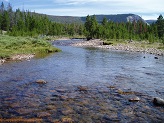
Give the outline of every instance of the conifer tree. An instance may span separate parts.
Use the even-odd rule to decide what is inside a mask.
[[[157,19],[156,25],[157,23],[158,34],[159,38],[160,38],[164,37],[164,19],[162,15],[160,15]]]

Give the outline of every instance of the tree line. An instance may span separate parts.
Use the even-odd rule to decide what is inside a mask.
[[[84,28],[82,24],[67,24],[57,23],[50,21],[48,17],[45,15],[38,14],[34,12],[26,11],[21,11],[20,9],[16,9],[16,11],[13,11],[10,2],[6,7],[2,1],[0,8],[0,30],[7,31],[9,35],[18,36],[27,36],[46,35],[50,35],[54,36],[65,35],[71,35],[69,36],[78,35],[83,35],[83,28]]]
[[[162,15],[159,16],[156,23],[154,23],[150,25],[147,24],[142,21],[136,21],[124,23],[117,23],[110,21],[108,21],[105,17],[100,25],[97,21],[95,16],[90,16],[88,15],[86,19],[85,26],[85,34],[88,39],[96,38],[111,39],[126,39],[133,40],[131,39],[138,40],[149,40],[150,44],[151,43],[160,39],[163,40],[164,36],[164,20]]]
[[[159,16],[156,23],[149,25],[140,21],[136,21],[124,23],[118,23],[110,21],[108,21],[105,17],[101,23],[98,23],[95,16],[87,16],[85,24],[74,23],[70,24],[66,24],[53,22],[45,15],[38,14],[34,12],[26,11],[22,11],[19,9],[14,10],[13,12],[12,7],[10,3],[6,6],[5,6],[2,1],[0,8],[0,30],[7,31],[8,35],[19,36],[35,36],[42,35],[61,36],[65,35],[70,36],[76,36],[74,35],[86,36],[87,39],[97,38],[106,39],[113,39],[117,40],[121,39],[136,40],[148,40],[151,44],[152,42],[161,40],[164,44],[164,20],[162,15]]]

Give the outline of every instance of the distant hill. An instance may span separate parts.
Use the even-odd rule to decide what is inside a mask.
[[[52,21],[60,23],[83,23],[83,20],[82,22],[81,17],[65,16],[56,16],[48,15],[48,18]]]
[[[154,23],[158,20],[146,20],[147,23],[150,24]]]
[[[106,17],[108,21],[119,22],[119,23],[122,22],[130,22],[137,21],[141,21],[145,23],[147,23],[146,21],[139,16],[134,14],[119,14],[115,15],[95,15],[98,22],[101,23],[104,17]],[[52,21],[62,23],[85,23],[86,19],[86,17],[81,17],[65,16],[54,16],[48,15],[49,19]]]

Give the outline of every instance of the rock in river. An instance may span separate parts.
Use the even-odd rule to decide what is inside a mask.
[[[129,99],[129,102],[136,102],[140,101],[140,98],[138,97],[133,97]]]
[[[42,79],[38,79],[37,81],[36,79],[36,83],[41,84],[46,84],[48,82]]]
[[[162,99],[158,97],[157,97],[153,99],[153,103],[156,105],[161,105],[162,106],[163,105],[164,107],[164,99]]]
[[[87,91],[88,89],[88,87],[84,86],[78,86],[77,89],[78,87],[78,91]]]

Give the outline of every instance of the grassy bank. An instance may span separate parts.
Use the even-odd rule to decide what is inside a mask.
[[[5,58],[10,57],[14,55],[21,54],[31,54],[46,53],[55,52],[59,52],[60,50],[54,47],[48,42],[45,39],[41,38],[22,37],[16,37],[5,35],[0,35],[0,58]]]

